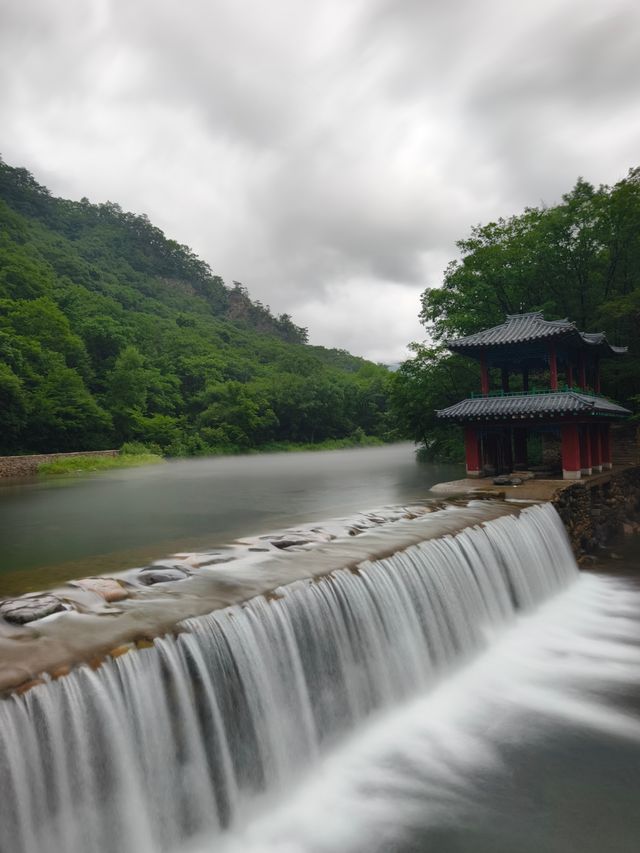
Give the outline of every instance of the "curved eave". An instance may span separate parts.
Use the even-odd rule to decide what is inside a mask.
[[[518,315],[508,315],[502,324],[453,340],[448,340],[444,343],[451,351],[474,357],[490,349],[500,349],[553,341],[564,344],[570,348],[587,350],[603,356],[616,356],[626,353],[626,347],[613,346],[607,340],[604,332],[581,332],[573,321],[566,319],[549,321],[544,319],[542,312],[530,312]]]
[[[586,344],[590,350],[597,349],[600,355],[607,356],[607,355],[616,356],[627,354],[628,348],[613,345],[609,343],[604,332],[596,333],[591,333],[579,332],[582,342]]]
[[[470,357],[477,357],[481,352],[490,350],[503,349],[525,345],[551,341],[567,343],[573,347],[598,354],[602,357],[618,357],[624,355],[628,352],[628,347],[616,346],[609,343],[604,335],[597,340],[585,338],[585,334],[577,331],[569,333],[565,330],[513,340],[493,342],[489,340],[470,343],[466,343],[464,339],[445,341],[445,346],[453,352]]]
[[[603,397],[593,397],[573,391],[567,391],[536,395],[522,395],[469,398],[444,409],[436,410],[437,417],[444,420],[460,422],[481,421],[512,421],[572,417],[582,417],[625,418],[630,414],[629,410]]]

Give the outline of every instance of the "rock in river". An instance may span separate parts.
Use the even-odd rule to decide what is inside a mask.
[[[37,594],[39,595],[27,596],[6,600],[0,604],[0,616],[9,622],[16,624],[25,624],[42,618],[51,614],[65,609],[63,603],[55,596],[48,594]]]
[[[108,603],[120,601],[128,597],[128,592],[122,584],[116,579],[104,577],[93,577],[76,580],[70,584],[94,593],[102,598]]]
[[[178,565],[155,564],[146,567],[139,572],[137,576],[137,580],[144,585],[151,586],[160,583],[183,580],[188,577],[188,573],[183,567]]]

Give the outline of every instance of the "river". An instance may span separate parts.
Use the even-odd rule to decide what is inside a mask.
[[[0,485],[0,596],[45,588],[61,580],[129,568],[186,549],[205,549],[225,544],[239,537],[267,532],[293,525],[425,498],[432,484],[462,476],[462,466],[430,465],[417,462],[412,444],[402,443],[382,447],[177,460],[164,465],[111,471],[100,474],[42,478]]]

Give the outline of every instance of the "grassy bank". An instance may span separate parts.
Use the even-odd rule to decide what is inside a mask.
[[[123,448],[119,456],[77,456],[40,464],[37,473],[47,475],[73,474],[134,467],[161,463],[165,461],[161,455],[150,451],[144,446],[134,446],[130,448]]]
[[[37,473],[46,475],[73,474],[125,468],[161,463],[165,461],[158,449],[147,447],[141,444],[130,444],[124,446],[119,456],[110,457],[78,456],[40,464]],[[382,446],[384,442],[376,436],[359,435],[340,439],[330,439],[316,443],[300,443],[278,442],[251,449],[230,446],[211,448],[204,456],[223,456],[268,453],[336,450],[360,447]]]

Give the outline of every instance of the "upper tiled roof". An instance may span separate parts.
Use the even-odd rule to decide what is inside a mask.
[[[626,347],[616,347],[609,344],[604,333],[585,333],[578,331],[574,323],[567,319],[552,321],[545,320],[541,311],[507,316],[503,324],[446,343],[450,349],[462,351],[494,346],[506,345],[558,338],[574,338],[578,344],[584,343],[606,349],[610,353],[617,354],[626,352]]]
[[[603,397],[588,395],[575,390],[544,393],[480,397],[468,398],[436,413],[439,418],[465,421],[495,419],[507,420],[546,415],[583,414],[604,414],[624,417],[631,413],[627,409]]]

